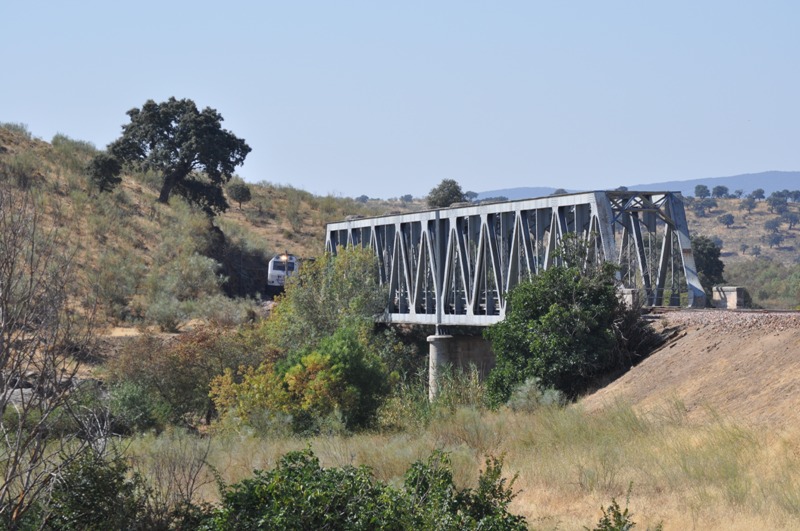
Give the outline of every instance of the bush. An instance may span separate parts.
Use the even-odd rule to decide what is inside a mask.
[[[43,528],[55,530],[96,530],[115,529],[144,530],[152,528],[146,513],[147,501],[147,490],[141,477],[135,474],[129,479],[128,474],[129,470],[122,457],[116,456],[108,461],[98,454],[93,452],[85,454],[68,466],[61,477],[56,479],[50,501],[46,504]]]
[[[508,506],[513,497],[513,479],[509,482],[502,478],[502,460],[488,459],[475,491],[468,489],[460,490],[455,487],[447,455],[437,451],[427,461],[414,463],[406,474],[404,487],[397,489],[375,480],[370,469],[366,467],[321,468],[319,461],[310,450],[286,454],[272,472],[256,471],[255,476],[224,490],[222,503],[203,528],[211,530],[296,529],[388,530],[429,529],[449,530],[480,529],[526,530],[525,518],[508,513]]]
[[[194,423],[201,419],[209,423],[215,412],[209,393],[212,379],[228,370],[235,370],[242,366],[255,366],[263,360],[265,349],[257,344],[249,332],[235,333],[211,326],[202,328],[183,334],[176,341],[166,344],[154,336],[143,336],[122,349],[118,357],[109,363],[110,379],[113,385],[132,384],[140,387],[157,399],[154,404],[159,406],[151,416],[158,421],[164,409],[161,403],[168,405],[169,421]]]
[[[382,314],[386,303],[386,289],[379,285],[376,259],[372,250],[352,247],[340,249],[336,256],[325,254],[313,262],[303,263],[298,272],[287,280],[285,291],[266,324],[268,334],[274,345],[286,351],[314,347],[322,338],[329,337],[340,327],[356,321],[373,325],[375,316]]]
[[[368,346],[357,328],[343,327],[313,349],[295,351],[277,364],[272,360],[262,364],[257,370],[251,368],[240,373],[241,383],[236,383],[231,370],[214,380],[212,387],[212,396],[217,407],[228,415],[236,415],[245,423],[253,425],[252,418],[261,419],[265,411],[280,415],[288,415],[296,432],[315,432],[333,417],[339,417],[346,428],[352,430],[370,425],[388,390],[388,378],[380,359],[368,350]]]
[[[573,398],[585,390],[595,378],[610,371],[628,366],[639,353],[631,349],[646,345],[651,330],[641,320],[636,310],[627,310],[617,295],[614,279],[615,267],[607,263],[594,270],[584,272],[574,267],[553,267],[514,288],[509,295],[509,309],[504,321],[487,329],[484,335],[490,340],[497,359],[497,364],[488,377],[487,386],[490,403],[496,407],[509,401],[514,388],[533,376],[544,388],[554,388]],[[629,329],[635,331],[636,342],[627,341]]]

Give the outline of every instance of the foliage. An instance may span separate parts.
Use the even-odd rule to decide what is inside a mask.
[[[226,331],[210,325],[181,335],[179,339],[165,345],[156,337],[149,335],[142,336],[125,346],[117,357],[108,364],[110,382],[115,385],[133,385],[147,392],[151,397],[153,410],[128,413],[129,429],[158,427],[166,413],[171,422],[186,422],[193,423],[201,419],[208,423],[214,414],[213,404],[209,396],[211,381],[228,370],[234,370],[242,366],[257,366],[264,357],[264,347],[260,347],[254,334],[243,331],[238,333]],[[130,405],[125,408],[124,396],[117,393],[121,411],[130,411]],[[129,393],[137,389],[122,388]]]
[[[728,228],[730,228],[734,223],[734,216],[729,213],[725,213],[727,214],[720,215],[717,219],[721,224]]]
[[[109,146],[109,152],[121,162],[131,164],[136,170],[160,172],[162,180],[158,202],[167,203],[173,192],[181,195],[191,203],[199,206],[210,215],[224,211],[228,206],[221,187],[231,179],[235,167],[241,165],[251,149],[244,141],[221,127],[222,117],[216,110],[206,107],[201,113],[192,100],[171,98],[161,104],[149,99],[140,109],[134,108],[127,112],[131,121],[123,126],[123,135]]]
[[[566,404],[566,398],[562,392],[552,388],[542,388],[537,377],[532,377],[527,379],[521,384],[514,389],[506,405],[514,411],[520,411],[530,413],[543,406],[557,406]]]
[[[248,202],[252,199],[251,188],[244,182],[237,179],[229,184],[227,188],[227,192],[231,199],[237,202],[240,210],[243,202]]]
[[[92,159],[87,167],[86,171],[89,177],[89,181],[91,188],[98,190],[100,192],[111,192],[122,180],[119,175],[122,168],[118,159],[107,153],[103,152],[98,154]]]
[[[53,478],[59,475],[69,463],[91,449],[92,444],[105,437],[107,427],[102,414],[97,414],[93,408],[85,408],[73,390],[82,357],[90,355],[94,348],[91,306],[83,307],[81,298],[72,298],[70,290],[75,280],[75,269],[69,244],[57,230],[42,230],[39,208],[29,193],[18,193],[0,184],[0,390],[0,412],[0,463],[0,522],[15,529],[28,512],[37,505]]]
[[[443,179],[440,183],[430,191],[427,197],[427,202],[430,207],[435,208],[444,208],[449,206],[454,203],[465,201],[465,196],[460,185],[454,179]]]
[[[696,198],[701,199],[709,197],[710,195],[709,189],[706,185],[698,184],[695,188],[694,194]]]
[[[726,274],[734,285],[747,286],[754,300],[758,305],[769,308],[797,308],[800,300],[800,263],[788,266],[776,261],[769,260],[765,258],[758,258],[753,260],[731,264]]]
[[[601,507],[602,516],[595,527],[591,529],[584,527],[587,531],[629,531],[636,526],[628,507],[632,486],[632,482],[629,486],[626,499],[626,505],[623,510],[614,497],[607,508]],[[660,531],[664,528],[660,522],[652,531]]]
[[[147,512],[147,489],[142,477],[136,474],[128,478],[129,468],[121,456],[113,456],[108,460],[91,451],[69,464],[62,475],[55,482],[51,498],[46,505],[43,529],[57,530],[90,530],[121,529],[140,530],[152,529]]]
[[[692,203],[695,214],[699,217],[705,217],[708,211],[718,206],[718,202],[714,199],[706,197]]]
[[[329,336],[341,326],[355,321],[373,324],[375,316],[383,313],[386,302],[386,289],[379,284],[377,273],[377,261],[372,250],[355,247],[339,249],[336,256],[327,253],[312,262],[303,262],[298,272],[287,280],[284,292],[266,323],[267,335],[275,346],[285,351],[314,347],[321,339]]]
[[[710,294],[710,287],[724,283],[723,273],[725,265],[720,259],[721,249],[713,240],[705,236],[699,235],[693,237],[691,241],[693,255],[699,279],[707,294]]]
[[[266,411],[290,416],[294,430],[298,432],[317,431],[321,423],[333,415],[340,417],[345,428],[351,430],[368,426],[373,420],[376,412],[388,390],[387,374],[379,358],[369,351],[364,334],[354,327],[343,327],[321,341],[316,348],[291,352],[288,357],[275,364],[273,359],[265,362],[257,369],[248,369],[240,372],[241,383],[236,383],[231,369],[214,381],[211,394],[218,408],[229,415],[234,414],[244,422],[252,425]]]
[[[778,247],[782,244],[784,240],[784,236],[778,232],[773,232],[766,235],[765,239],[768,244],[770,248]]]
[[[529,378],[537,378],[542,386],[556,389],[572,397],[585,390],[593,379],[606,372],[630,365],[630,356],[635,356],[636,346],[627,344],[623,339],[626,335],[620,327],[624,325],[645,333],[642,338],[649,336],[648,327],[641,324],[638,315],[627,309],[617,296],[614,280],[615,270],[611,264],[606,263],[596,269],[583,273],[576,267],[552,267],[513,289],[509,295],[510,308],[504,321],[487,329],[484,335],[490,340],[497,359],[497,364],[490,374],[487,383],[490,402],[494,405],[505,404],[515,388]]]
[[[490,458],[486,462],[486,469],[480,476],[477,490],[457,489],[454,484],[449,459],[446,454],[437,451],[425,462],[414,463],[406,473],[404,486],[398,489],[375,480],[370,469],[365,467],[322,468],[317,457],[309,450],[287,453],[272,471],[256,471],[255,477],[231,486],[224,491],[222,505],[213,514],[205,529],[233,530],[280,529],[294,530],[307,529],[357,530],[380,529],[390,530],[421,529],[455,530],[482,529],[525,530],[525,518],[508,513],[508,506],[513,498],[513,478],[509,483],[502,475],[502,460]]]
[[[760,188],[754,190],[748,195],[751,197],[756,200],[763,200],[765,197],[765,193],[764,189]]]
[[[727,186],[717,185],[719,186],[714,186],[711,193],[712,197],[717,198],[727,198],[729,195],[729,190]]]
[[[739,210],[745,210],[750,214],[756,207],[756,199],[750,196],[741,199]]]

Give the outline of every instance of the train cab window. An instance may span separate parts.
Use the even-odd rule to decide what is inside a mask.
[[[295,269],[295,263],[293,262],[290,262],[286,263],[286,271],[291,272],[293,272]]]
[[[278,271],[285,271],[287,263],[277,260],[273,263],[273,270]],[[293,270],[293,265],[294,264],[288,264],[292,269],[289,269],[290,271]]]

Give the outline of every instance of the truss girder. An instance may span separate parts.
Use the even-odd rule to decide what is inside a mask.
[[[385,320],[397,323],[484,326],[502,321],[507,307],[507,293],[523,279],[552,267],[562,265],[564,258],[556,252],[565,236],[572,234],[587,245],[586,261],[612,260],[620,265],[620,287],[640,289],[646,305],[662,305],[667,279],[680,278],[687,307],[702,307],[706,298],[697,277],[683,204],[679,194],[674,192],[598,191],[541,198],[435,210],[408,214],[359,219],[327,224],[326,250],[335,254],[339,247],[351,245],[372,248],[378,258],[380,282],[390,287]],[[679,263],[680,275],[675,272],[675,263]]]

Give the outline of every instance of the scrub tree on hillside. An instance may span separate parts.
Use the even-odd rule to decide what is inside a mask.
[[[188,201],[200,207],[210,215],[225,211],[228,207],[223,191],[223,185],[231,180],[235,168],[243,163],[251,148],[242,140],[220,126],[224,118],[214,109],[207,107],[200,112],[192,100],[171,98],[161,104],[149,99],[141,108],[134,108],[127,112],[131,122],[122,127],[122,136],[108,146],[108,152],[121,162],[141,171],[156,171],[162,178],[158,202],[167,204],[174,193],[182,196]]]
[[[458,202],[462,202],[466,200],[465,196],[460,185],[454,179],[443,179],[440,184],[431,190],[427,198],[427,202],[430,207],[437,208],[444,208]]]

